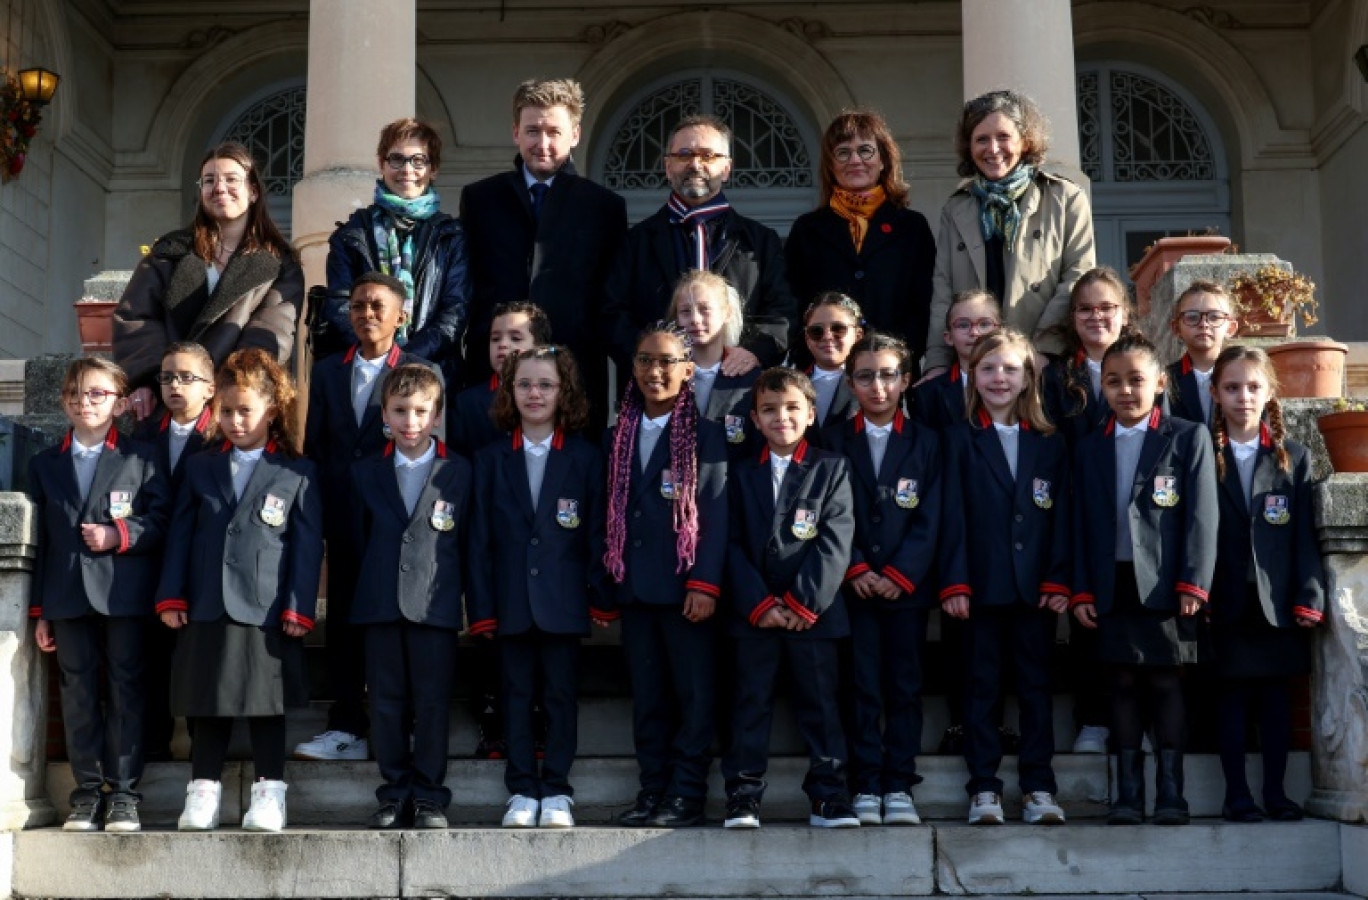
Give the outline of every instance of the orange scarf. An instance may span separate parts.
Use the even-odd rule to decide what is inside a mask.
[[[861,250],[863,241],[868,230],[870,220],[879,207],[885,202],[885,192],[880,184],[865,192],[851,192],[838,187],[834,188],[829,203],[830,208],[848,223],[852,239],[857,253]]]

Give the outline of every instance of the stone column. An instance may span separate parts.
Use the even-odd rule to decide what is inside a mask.
[[[1336,474],[1316,488],[1316,521],[1326,568],[1328,600],[1326,616],[1315,643],[1312,709],[1312,761],[1313,791],[1306,807],[1312,814],[1347,822],[1368,822],[1368,475]]]
[[[35,645],[28,613],[37,530],[36,509],[24,494],[0,492],[0,759],[6,762],[0,766],[0,830],[12,830],[50,825],[56,820],[56,812],[45,791],[46,710],[46,671],[42,654]]]
[[[1086,186],[1080,167],[1074,57],[1070,0],[962,0],[963,60],[964,98],[968,100],[992,90],[1013,89],[1028,94],[1040,107],[1050,122],[1050,150],[1048,156],[1051,166]]]

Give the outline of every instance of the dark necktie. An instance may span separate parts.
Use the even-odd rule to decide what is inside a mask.
[[[529,187],[531,197],[534,220],[539,221],[541,212],[544,204],[546,195],[549,189],[548,185],[542,182],[536,182]]]

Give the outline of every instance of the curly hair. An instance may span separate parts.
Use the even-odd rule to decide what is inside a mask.
[[[886,201],[898,208],[906,204],[909,189],[903,177],[900,150],[884,119],[877,111],[867,108],[855,108],[842,111],[828,126],[822,137],[820,174],[821,202],[825,207],[838,185],[834,176],[835,164],[834,151],[837,146],[848,141],[864,138],[873,139],[884,165],[878,177],[879,185],[884,189]]]
[[[490,317],[491,331],[493,322],[503,316],[512,315],[524,315],[529,319],[528,330],[535,344],[540,345],[550,345],[554,341],[551,323],[542,307],[530,301],[510,301],[497,304],[492,311]]]
[[[220,396],[227,388],[250,389],[276,408],[276,414],[268,427],[268,434],[283,454],[291,458],[299,456],[300,441],[296,429],[296,410],[297,390],[290,376],[271,354],[259,348],[249,348],[233,352],[224,362],[215,377],[216,391]],[[220,429],[216,421],[213,425],[216,435]]]
[[[1045,435],[1052,434],[1056,429],[1045,413],[1041,390],[1041,379],[1035,363],[1036,351],[1028,336],[1019,330],[1005,326],[982,337],[975,343],[968,369],[970,389],[966,405],[966,415],[972,427],[978,427],[979,411],[985,408],[976,383],[976,370],[979,363],[993,352],[1014,351],[1021,357],[1025,375],[1024,390],[1017,396],[1015,412],[1019,420],[1028,424],[1031,429]]]
[[[1213,369],[1210,383],[1213,388],[1219,388],[1223,372],[1232,364],[1245,362],[1253,364],[1269,385],[1270,397],[1265,406],[1264,413],[1274,448],[1279,469],[1285,472],[1290,472],[1290,456],[1286,448],[1286,430],[1281,403],[1278,398],[1279,385],[1276,371],[1269,356],[1264,349],[1235,345],[1224,349],[1218,357]],[[1226,469],[1224,451],[1229,444],[1228,427],[1223,410],[1219,402],[1214,401],[1212,429],[1216,450],[1216,463],[1218,479],[1224,479]]]
[[[984,94],[965,103],[955,130],[955,147],[958,159],[957,170],[961,176],[970,177],[979,172],[972,156],[972,136],[975,129],[992,114],[1001,113],[1014,123],[1021,137],[1023,146],[1021,162],[1038,167],[1044,163],[1048,147],[1048,123],[1036,104],[1024,94],[1010,90],[1000,90]]]
[[[519,427],[521,420],[514,395],[517,367],[524,361],[548,361],[554,364],[560,384],[556,397],[555,426],[565,432],[581,431],[587,425],[589,405],[586,391],[573,355],[566,347],[559,345],[546,345],[518,351],[507,356],[501,371],[491,413],[497,427],[508,433]]]

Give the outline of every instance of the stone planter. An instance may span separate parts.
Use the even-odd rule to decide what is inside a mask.
[[[1279,380],[1279,395],[1285,398],[1336,398],[1342,395],[1345,359],[1349,350],[1346,345],[1328,339],[1287,342],[1266,347]]]
[[[1325,414],[1318,418],[1317,425],[1324,439],[1334,471],[1338,473],[1368,473],[1368,411],[1344,411]]]
[[[77,314],[79,335],[83,353],[112,353],[112,314],[118,301],[84,299],[73,304]]]
[[[1295,324],[1290,317],[1285,322],[1280,316],[1276,316],[1257,306],[1247,307],[1247,311],[1240,317],[1240,325],[1237,337],[1284,338],[1295,334]]]
[[[1144,256],[1129,272],[1134,285],[1138,311],[1143,317],[1150,311],[1150,289],[1181,258],[1196,254],[1219,254],[1225,252],[1232,242],[1228,237],[1216,235],[1168,237],[1158,239],[1147,250]]]

